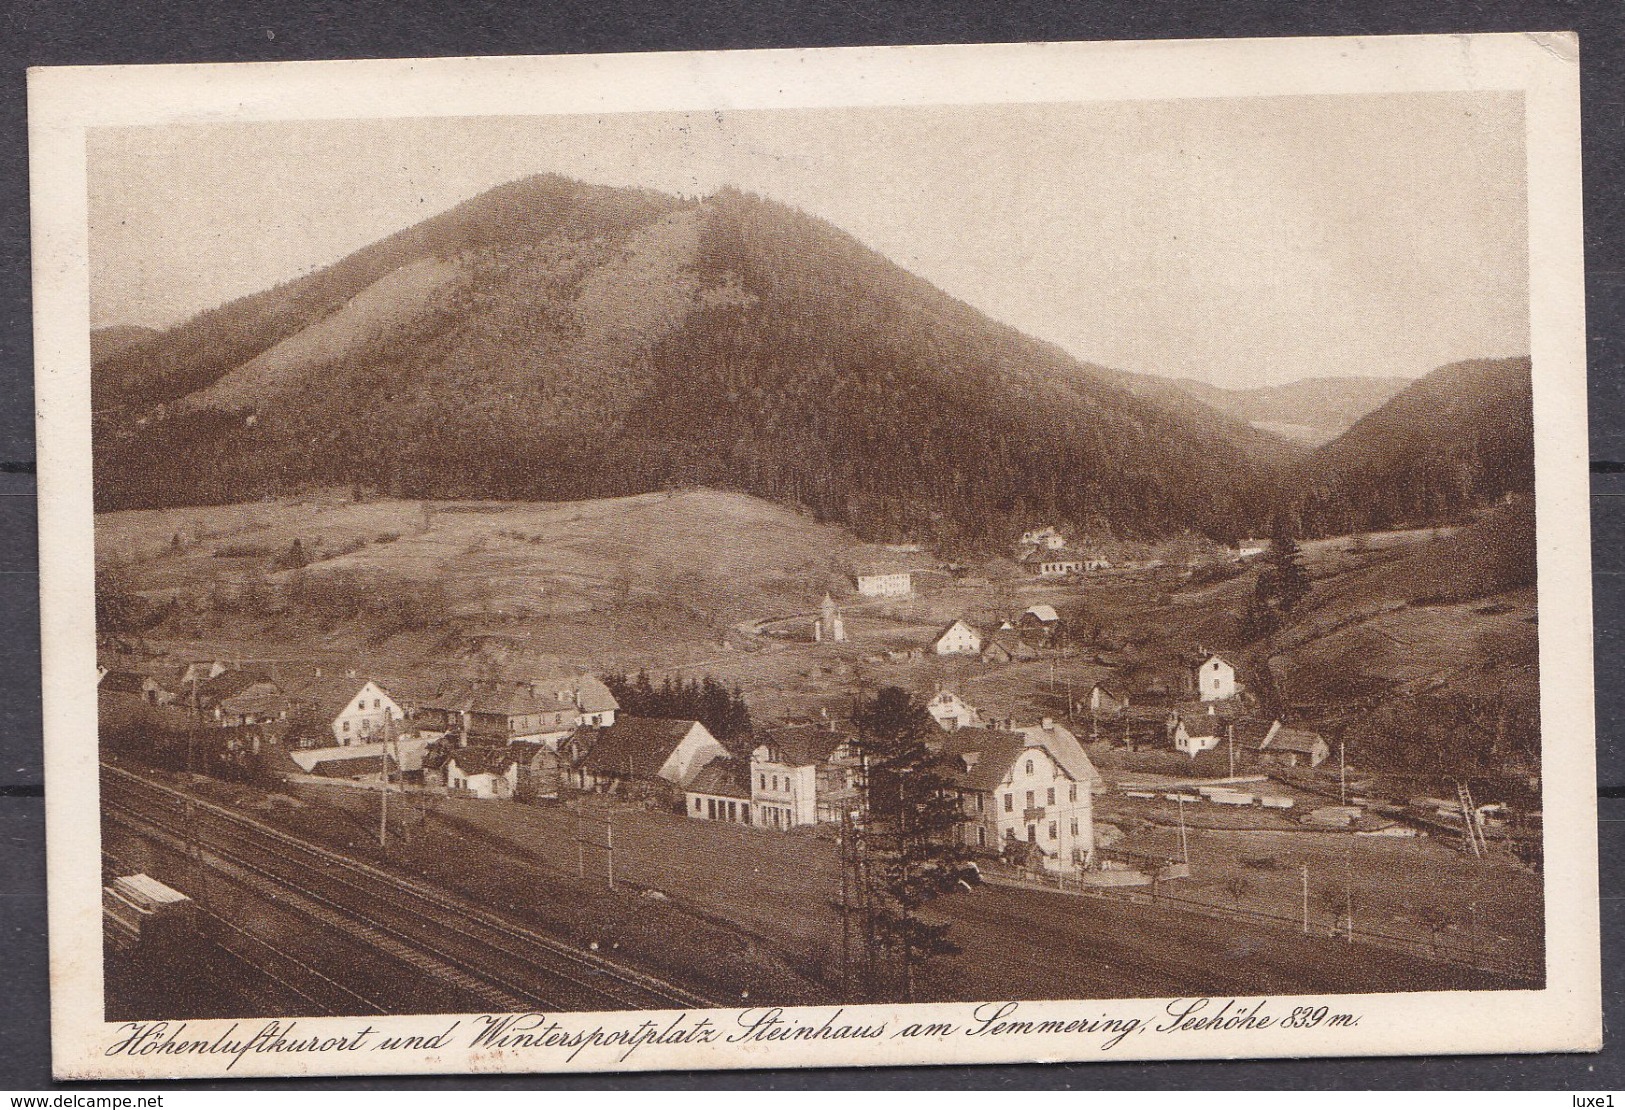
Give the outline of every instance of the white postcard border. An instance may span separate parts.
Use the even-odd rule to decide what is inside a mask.
[[[39,69],[30,72],[30,122],[52,1002],[54,1073],[63,1078],[777,1067],[1063,1060],[1517,1052],[1596,1049],[1601,1036],[1577,42],[1570,34],[1046,44],[673,54]],[[1547,985],[1542,991],[1412,993],[1269,999],[1262,1012],[1284,1016],[1302,1004],[1360,1015],[1355,1026],[1157,1032],[1150,1024],[1101,1050],[1107,1035],[1058,1033],[973,1038],[974,1005],[844,1007],[841,1024],[950,1023],[951,1035],[717,1044],[644,1044],[624,1060],[599,1045],[569,1061],[555,1049],[489,1051],[467,1046],[472,1016],[300,1019],[300,1035],[341,1036],[372,1024],[378,1035],[433,1034],[461,1021],[447,1047],[412,1051],[244,1052],[229,1068],[221,1055],[108,1054],[128,1030],[103,1022],[94,645],[85,130],[99,126],[308,118],[560,114],[907,104],[950,104],[1492,89],[1524,91],[1527,128],[1546,839],[1545,862]],[[1089,1020],[1114,1014],[1166,1019],[1166,1000],[1021,1003],[1020,1020]],[[635,1026],[676,1014],[558,1015],[568,1028]],[[264,1022],[189,1022],[185,1039],[246,1037]],[[787,1010],[786,1019],[819,1027],[835,1009]],[[740,1011],[708,1011],[710,1021],[737,1033]],[[1235,999],[1232,1017],[1260,1000]]]

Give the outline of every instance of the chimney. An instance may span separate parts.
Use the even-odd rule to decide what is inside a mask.
[[[1054,727],[1054,719],[1049,716],[1044,716],[1041,721],[1041,727],[1046,731],[1051,731]]]

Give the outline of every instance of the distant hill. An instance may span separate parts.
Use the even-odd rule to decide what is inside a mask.
[[[729,190],[701,200],[590,186],[547,175],[504,185],[303,278],[224,306],[95,364],[99,509],[223,503],[349,483],[395,496],[556,500],[601,497],[704,484],[798,505],[871,539],[918,538],[945,544],[1001,542],[1033,522],[1151,537],[1191,528],[1222,539],[1262,527],[1292,451],[1283,441],[1189,398],[1139,396],[1121,378],[985,317],[824,222],[770,201]]]
[[[1528,357],[1460,362],[1438,369],[1410,385],[1335,440],[1317,449],[1298,469],[1296,498],[1305,532],[1314,536],[1450,521],[1510,494],[1534,492],[1531,364]]]
[[[95,363],[133,347],[159,334],[158,330],[136,325],[115,325],[91,330],[90,337],[91,360]]]
[[[1179,380],[1174,384],[1204,404],[1256,427],[1313,447],[1331,441],[1407,386],[1412,379],[1393,377],[1315,377],[1278,385],[1241,389],[1227,389],[1188,379]]]

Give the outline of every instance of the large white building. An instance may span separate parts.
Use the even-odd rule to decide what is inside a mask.
[[[875,571],[860,573],[855,576],[857,590],[862,595],[868,597],[903,597],[912,595],[912,577],[910,572]]]
[[[377,682],[369,679],[364,682],[356,692],[337,706],[330,723],[335,741],[340,746],[378,741],[385,738],[387,722],[405,720],[406,710]]]
[[[964,843],[975,850],[1024,853],[1045,871],[1072,875],[1089,866],[1094,853],[1093,794],[1102,785],[1099,773],[1068,731],[1049,723],[1020,731],[968,728],[955,731],[943,744],[942,759],[959,793]]]

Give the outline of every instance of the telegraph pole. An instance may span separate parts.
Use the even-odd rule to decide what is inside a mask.
[[[1189,868],[1188,842],[1183,810],[1183,793],[1176,794],[1179,819],[1179,830],[1182,860],[1188,872]]]
[[[608,887],[612,892],[615,888],[614,853],[614,846],[612,814],[606,818],[606,840]]]
[[[1309,910],[1309,868],[1306,861],[1302,866],[1302,931],[1304,935],[1308,935],[1310,927]]]
[[[1235,765],[1234,730],[1234,723],[1227,725],[1228,756],[1229,762],[1229,777],[1234,779],[1236,774]]]

